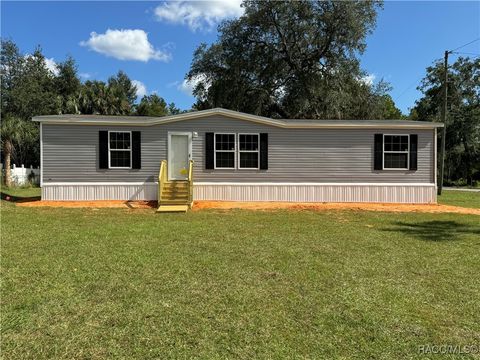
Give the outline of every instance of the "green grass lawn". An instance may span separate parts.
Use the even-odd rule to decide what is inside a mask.
[[[463,191],[453,190],[443,190],[442,195],[438,197],[438,202],[442,204],[459,206],[473,208],[480,208],[480,192]]]
[[[267,212],[255,211],[203,211],[184,214],[155,214],[153,210],[24,208],[3,202],[1,215],[2,253],[1,269],[2,287],[1,305],[2,359],[76,359],[259,358],[392,359],[425,357],[418,351],[420,345],[478,345],[480,338],[480,224],[478,216],[445,214],[285,211]]]

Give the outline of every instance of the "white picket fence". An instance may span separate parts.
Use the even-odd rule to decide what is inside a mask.
[[[23,164],[18,168],[15,164],[11,169],[11,179],[13,183],[17,186],[25,185],[31,183],[31,184],[40,185],[40,168],[33,168],[31,165],[30,168],[25,168]],[[6,176],[5,175],[5,170],[0,162],[0,168],[2,172],[2,177]]]

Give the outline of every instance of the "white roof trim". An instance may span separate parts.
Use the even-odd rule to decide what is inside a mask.
[[[54,115],[36,116],[31,120],[46,124],[71,124],[86,125],[149,126],[165,124],[179,121],[190,120],[211,116],[218,115],[241,120],[283,128],[393,128],[405,128],[428,129],[439,127],[443,127],[443,124],[438,123],[415,121],[389,120],[307,120],[303,122],[299,120],[292,121],[280,119],[273,119],[220,108],[198,111],[163,117],[116,116],[92,115]]]

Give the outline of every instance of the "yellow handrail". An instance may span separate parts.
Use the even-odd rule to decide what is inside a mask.
[[[189,182],[189,205],[191,209],[193,202],[193,167],[194,161],[190,159],[189,164],[188,180]]]
[[[158,205],[160,205],[161,199],[161,195],[164,187],[167,180],[167,162],[166,160],[162,160],[160,167],[159,173],[158,184]]]

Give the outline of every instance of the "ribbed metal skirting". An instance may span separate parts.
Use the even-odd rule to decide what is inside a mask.
[[[153,183],[149,184],[125,185],[114,185],[110,184],[100,185],[96,184],[92,185],[87,184],[73,185],[52,185],[44,184],[42,187],[42,200],[69,201],[105,200],[153,200],[157,199],[157,184]]]
[[[197,200],[218,200],[241,201],[273,201],[296,202],[370,202],[393,203],[436,203],[436,188],[434,185],[430,186],[390,185],[383,186],[377,185],[302,185],[297,185],[210,185],[197,185],[194,189],[194,198]]]
[[[273,201],[296,202],[371,202],[394,203],[436,203],[436,188],[435,184],[427,185],[403,185],[394,184],[390,185],[362,184],[276,184],[194,184],[194,200],[244,201]],[[133,184],[45,184],[42,188],[42,200],[68,200],[72,201],[91,200],[157,200],[157,184],[153,183]]]

